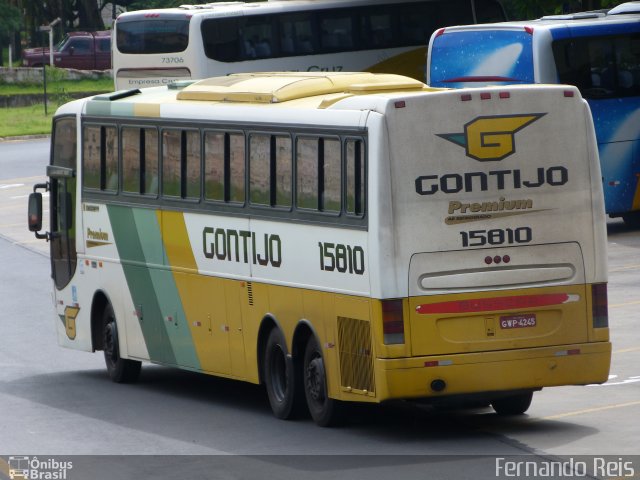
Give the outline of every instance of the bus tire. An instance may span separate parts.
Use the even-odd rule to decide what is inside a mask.
[[[532,400],[533,392],[526,392],[520,394],[498,398],[492,401],[491,404],[496,413],[500,415],[520,415],[525,413],[528,409]]]
[[[286,342],[282,332],[278,328],[274,328],[270,331],[265,347],[263,364],[264,380],[271,408],[275,416],[280,419],[292,419],[297,415],[298,409],[296,405],[299,401],[295,391],[301,387],[295,380],[295,371],[292,357],[287,352]]]
[[[108,374],[112,381],[118,383],[133,383],[138,380],[141,368],[141,362],[127,359],[122,359],[119,354],[119,347],[117,325],[115,315],[111,304],[107,303],[103,313],[103,334],[104,356]]]
[[[308,339],[304,354],[303,373],[304,391],[308,409],[315,423],[322,427],[327,427],[339,425],[342,421],[343,417],[343,410],[344,406],[337,400],[329,398],[327,391],[327,383],[324,362],[321,349],[315,336],[311,335]]]

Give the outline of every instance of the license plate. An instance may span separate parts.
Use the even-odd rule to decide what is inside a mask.
[[[523,315],[503,316],[500,317],[500,327],[503,329],[524,328],[531,327],[535,327],[537,323],[535,314],[521,314]]]

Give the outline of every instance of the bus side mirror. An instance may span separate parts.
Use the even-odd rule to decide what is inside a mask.
[[[43,214],[42,199],[42,194],[36,191],[38,189],[44,189],[49,192],[49,183],[39,184],[34,186],[34,192],[29,195],[28,204],[28,230],[35,233],[36,238],[41,239],[49,239],[49,235],[46,233],[43,234],[39,233],[42,228],[42,218]]]
[[[42,194],[37,192],[29,194],[28,209],[28,225],[29,231],[34,232],[39,232],[42,228]]]

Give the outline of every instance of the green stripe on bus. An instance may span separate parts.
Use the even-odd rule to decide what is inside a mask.
[[[161,228],[155,210],[145,209],[133,209],[133,214],[143,255],[150,267],[149,272],[152,284],[162,316],[162,322],[166,330],[176,361],[179,365],[200,369],[200,364],[191,333],[176,283],[172,272],[163,265],[168,264],[167,257],[162,241]]]
[[[134,116],[134,104],[130,102],[117,103],[112,101],[104,100],[92,100],[87,102],[86,107],[86,111],[87,115],[106,116]]]
[[[130,293],[135,307],[141,314],[139,321],[149,355],[150,360],[168,364],[176,364],[176,359],[167,332],[150,273],[150,269],[147,266],[132,208],[127,207],[109,206],[107,207],[116,245]],[[141,232],[145,235],[153,232]]]

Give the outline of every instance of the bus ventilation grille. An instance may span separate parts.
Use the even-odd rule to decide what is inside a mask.
[[[373,372],[373,358],[371,344],[370,322],[361,320],[342,317],[338,317],[338,333],[340,364],[341,384],[345,387],[370,393],[376,392]]]
[[[254,305],[253,292],[252,286],[252,282],[247,282],[247,287],[248,303],[251,307],[252,306]]]

